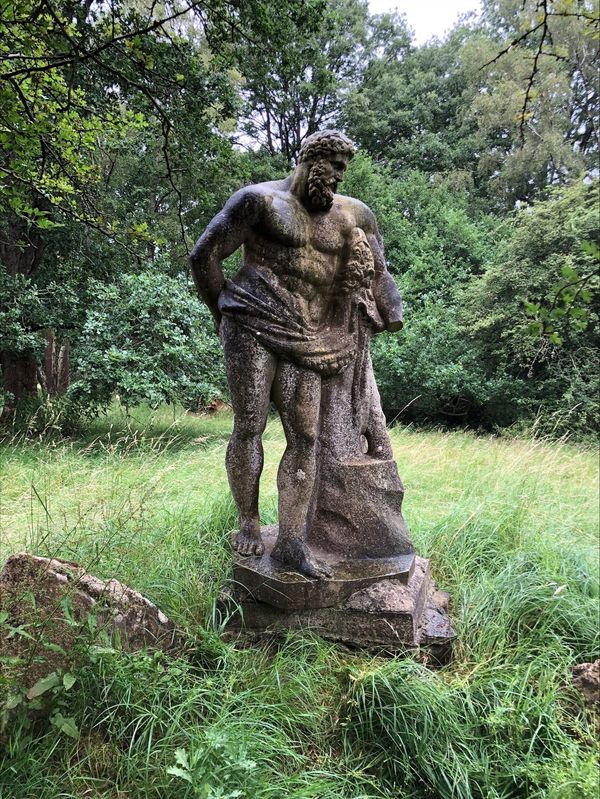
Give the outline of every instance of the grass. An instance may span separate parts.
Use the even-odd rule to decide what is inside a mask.
[[[344,651],[309,635],[292,635],[276,652],[238,649],[221,641],[213,602],[229,569],[228,537],[236,522],[222,463],[232,418],[226,413],[202,418],[141,409],[127,420],[116,409],[77,439],[48,443],[14,440],[1,448],[0,556],[22,549],[76,560],[101,577],[114,576],[142,591],[189,632],[193,642],[185,658],[91,650],[73,673],[78,680],[69,691],[56,692],[61,714],[72,719],[79,732],[72,738],[47,723],[18,715],[5,731],[5,751],[0,757],[0,797],[10,799],[89,797],[93,799],[235,799],[389,799],[402,797],[585,799],[597,796],[597,769],[593,721],[568,683],[573,664],[598,658],[597,467],[594,451],[564,444],[395,428],[391,437],[406,489],[405,513],[419,552],[431,558],[436,579],[452,596],[458,640],[455,662],[437,673],[404,657],[388,659]],[[276,519],[275,474],[284,445],[279,422],[272,420],[266,432],[261,514],[266,524]]]

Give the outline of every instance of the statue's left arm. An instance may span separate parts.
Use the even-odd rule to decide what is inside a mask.
[[[371,285],[371,289],[380,315],[387,331],[394,332],[400,330],[403,325],[403,313],[401,295],[395,282],[387,268],[384,254],[383,243],[374,214],[365,204],[359,202],[358,207],[359,225],[364,231],[367,236],[374,260],[375,270]]]

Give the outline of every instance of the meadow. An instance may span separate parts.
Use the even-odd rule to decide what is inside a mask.
[[[127,417],[115,407],[74,439],[13,439],[0,444],[0,557],[20,550],[77,561],[99,577],[115,577],[147,595],[189,635],[189,646],[181,657],[94,648],[72,670],[76,681],[60,697],[62,712],[74,721],[71,735],[46,722],[19,715],[4,730],[4,750],[0,755],[1,799],[310,799],[421,799],[595,798],[597,794],[597,749],[594,723],[569,681],[572,666],[598,657],[598,469],[595,449],[559,442],[396,427],[390,433],[406,492],[405,514],[419,553],[430,558],[435,579],[452,597],[451,614],[458,633],[454,661],[435,671],[411,658],[382,656],[335,647],[309,632],[291,636],[276,649],[246,649],[222,642],[215,600],[230,571],[229,536],[235,525],[235,512],[227,486],[223,457],[232,422],[229,412],[203,416],[138,408]],[[273,417],[266,431],[260,514],[264,523],[276,521],[275,475],[284,443],[279,421]]]

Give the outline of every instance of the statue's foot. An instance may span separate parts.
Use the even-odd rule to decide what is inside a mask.
[[[233,541],[233,549],[239,554],[243,556],[262,555],[264,552],[264,545],[261,538],[260,529],[258,526],[242,524],[240,531],[236,535]]]
[[[325,564],[316,560],[308,547],[302,540],[295,538],[290,539],[278,540],[271,553],[271,557],[299,572],[311,578],[320,579],[332,577],[332,570]]]

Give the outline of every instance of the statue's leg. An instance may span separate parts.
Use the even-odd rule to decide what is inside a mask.
[[[270,394],[276,367],[276,358],[258,342],[253,334],[225,318],[221,325],[221,337],[223,344],[227,376],[234,414],[234,429],[227,448],[226,463],[229,483],[240,518],[240,529],[234,540],[234,549],[242,555],[260,555],[265,551],[261,539],[258,507],[259,481],[263,466],[262,434],[265,428],[270,404]]]
[[[280,463],[278,474],[279,512],[279,535],[272,553],[273,557],[310,577],[321,578],[331,576],[331,571],[327,566],[316,561],[305,541],[305,526],[315,484],[316,472],[316,453],[318,436],[321,389],[321,377],[312,371],[299,368],[289,363],[280,362],[275,379],[273,396],[281,417],[287,443],[287,447]]]

